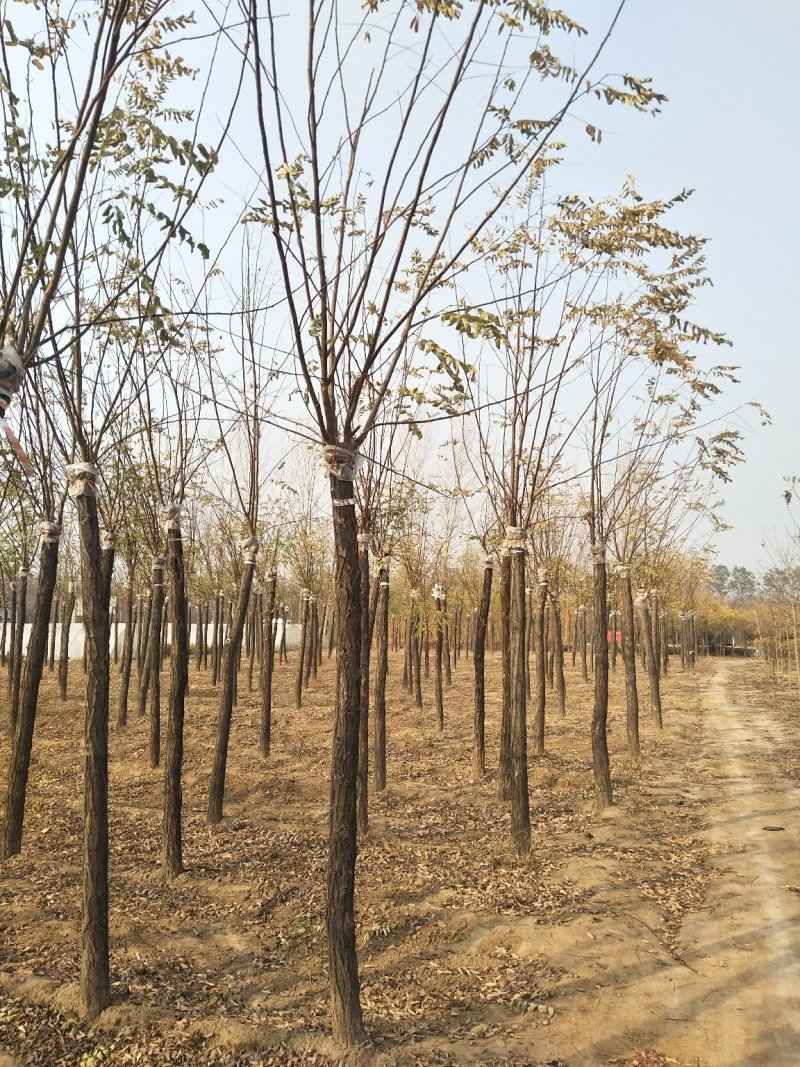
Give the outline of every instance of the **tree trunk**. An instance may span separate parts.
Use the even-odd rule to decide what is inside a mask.
[[[662,713],[659,678],[652,637],[649,603],[643,589],[637,599],[637,605],[640,610],[642,624],[641,628],[645,651],[645,660],[649,683],[653,718],[654,722],[658,729],[662,729]]]
[[[538,597],[535,624],[536,690],[536,701],[534,731],[534,755],[542,755],[545,750],[545,715],[546,693],[546,659],[545,626],[548,587],[547,586],[547,576],[545,570],[540,570],[538,576]]]
[[[206,599],[204,606],[203,637],[203,669],[208,670],[209,663],[210,647],[211,643],[209,640],[209,627],[211,623],[211,603]]]
[[[307,636],[304,640],[303,671],[303,689],[308,689],[316,660],[316,642],[317,638],[316,621],[316,596],[309,595],[305,613],[304,635],[307,631]]]
[[[26,617],[28,570],[20,569],[18,577],[18,598],[13,670],[13,678],[11,700],[11,718],[12,736],[16,725],[19,711],[23,665],[23,641]]]
[[[13,739],[7,786],[3,847],[3,858],[18,854],[21,848],[26,793],[39,689],[46,656],[48,629],[56,580],[60,527],[53,523],[43,523],[41,529],[42,539],[36,603],[27,653],[19,710]]]
[[[680,637],[681,659],[681,668],[684,672],[687,667],[687,643],[687,629],[685,612],[681,611],[679,616],[680,622]]]
[[[583,681],[588,681],[587,654],[587,610],[584,604],[579,609],[580,643],[581,671],[581,676]]]
[[[507,801],[511,799],[511,764],[510,760],[512,719],[511,657],[511,562],[510,553],[504,549],[501,555],[500,578],[501,649],[502,697],[499,755],[498,792],[500,800]]]
[[[319,624],[319,632],[318,649],[317,666],[321,668],[323,661],[323,649],[326,630],[326,624],[328,607],[327,602],[323,604],[321,618]]]
[[[4,600],[2,619],[2,628],[0,632],[0,665],[5,669],[7,660],[6,645],[7,630],[8,626],[9,609]]]
[[[473,724],[474,742],[473,764],[476,777],[482,777],[485,773],[485,652],[493,573],[493,559],[487,556],[484,562],[484,571],[481,598],[474,626],[473,666],[474,672],[474,720]]]
[[[510,550],[510,583],[511,587],[510,654],[511,737],[510,754],[510,796],[512,844],[518,856],[523,857],[530,852],[530,818],[527,758],[527,717],[525,676],[526,640],[525,531],[517,527],[506,527],[506,535]]]
[[[167,564],[170,582],[170,595],[172,630],[171,672],[164,772],[164,811],[162,853],[162,872],[165,880],[170,880],[183,872],[182,849],[182,769],[184,746],[184,720],[185,698],[188,682],[189,646],[185,576],[179,506],[174,505],[164,511],[164,524],[167,541]]]
[[[526,701],[530,701],[532,693],[531,681],[530,658],[531,651],[535,641],[534,624],[534,618],[532,600],[532,589],[526,586],[526,627],[525,650],[525,671]]]
[[[373,735],[374,781],[376,792],[384,791],[386,784],[386,687],[388,674],[389,572],[389,556],[382,558],[378,575],[379,593],[376,611],[376,633],[377,637]]]
[[[666,610],[661,612],[660,628],[661,638],[660,642],[661,654],[661,668],[662,674],[667,674],[669,669],[669,622],[668,613]]]
[[[282,662],[288,663],[287,630],[288,620],[288,607],[284,603],[282,610],[282,625],[280,645],[280,655]]]
[[[261,719],[260,740],[261,754],[265,759],[270,755],[271,745],[272,695],[272,682],[274,670],[274,661],[275,643],[277,631],[276,599],[277,573],[274,569],[270,571],[267,587],[267,607],[264,634],[264,651],[261,684]]]
[[[216,594],[212,636],[211,659],[212,657],[212,675],[211,684],[215,687],[219,678],[221,646],[222,624],[222,617],[223,595],[222,590],[218,590]]]
[[[444,633],[444,614],[443,599],[437,595],[435,601],[435,701],[437,720],[437,725],[439,732],[443,732],[444,726],[443,697],[443,655]]]
[[[363,838],[368,832],[369,708],[370,658],[371,646],[370,589],[369,556],[369,534],[361,532],[357,535],[360,582],[361,644],[360,649],[359,744],[357,779],[357,833]]]
[[[71,622],[75,607],[76,597],[74,584],[71,583],[67,599],[63,607],[62,625],[59,658],[59,669],[58,674],[60,700],[67,700],[67,692],[69,661],[69,646]]]
[[[337,689],[331,765],[329,849],[326,894],[326,921],[328,940],[333,1037],[340,1045],[351,1046],[360,1043],[364,1037],[359,985],[354,913],[356,853],[356,790],[359,742],[359,707],[361,687],[361,605],[360,572],[353,482],[344,477],[337,450],[325,449],[329,461],[335,555],[335,586],[338,654],[337,659]]]
[[[147,700],[150,689],[150,679],[152,668],[152,627],[154,604],[154,593],[152,590],[146,599],[146,620],[143,616],[143,628],[146,622],[146,629],[142,635],[142,650],[141,669],[139,677],[138,712],[138,717],[141,718],[145,716],[147,709]],[[151,582],[156,582],[155,568],[152,573]]]
[[[152,581],[152,600],[148,659],[149,663],[150,690],[149,743],[148,751],[150,767],[155,768],[160,765],[160,739],[161,731],[160,696],[162,629],[162,619],[164,603],[164,557],[156,557],[153,562]]]
[[[11,582],[10,625],[7,684],[10,702],[9,709],[9,727],[13,731],[13,694],[16,636],[18,625],[18,598],[16,582]]]
[[[442,627],[444,679],[448,689],[452,684],[451,630],[449,619],[449,611],[446,593],[442,600],[442,614],[441,623]]]
[[[651,590],[649,594],[651,615],[651,625],[654,654],[654,659],[657,672],[661,674],[661,642],[660,619],[660,600],[657,590]]]
[[[138,598],[134,598],[133,586],[129,585],[128,590],[127,621],[123,644],[122,661],[122,674],[120,682],[117,727],[122,730],[127,726],[128,714],[128,704],[137,618],[137,610]]]
[[[255,660],[258,642],[256,636],[261,628],[258,624],[259,620],[259,611],[260,593],[254,599],[250,613],[250,629],[248,655],[248,692],[253,692],[253,681]]]
[[[302,705],[302,697],[304,674],[304,667],[308,644],[309,598],[308,590],[303,590],[302,595],[301,618],[301,637],[298,662],[295,679],[294,697],[296,709],[300,709]]]
[[[243,542],[244,562],[236,606],[224,645],[222,663],[221,686],[216,743],[210,783],[207,818],[210,825],[214,825],[222,821],[227,755],[234,701],[234,694],[239,647],[241,643],[255,568],[258,541],[253,537]]]
[[[96,496],[96,470],[87,463],[67,467],[71,495],[76,500],[81,550],[81,578],[88,670],[84,752],[83,912],[82,924],[81,997],[87,1019],[92,1020],[110,1004],[108,921],[108,767],[109,653],[110,622],[102,570],[100,535]]]
[[[143,594],[138,594],[137,599],[139,624],[136,642],[136,651],[137,685],[141,686],[141,681],[146,653],[146,643],[149,633],[149,601]]]
[[[621,600],[622,604],[622,655],[625,673],[626,699],[627,744],[629,756],[637,761],[640,756],[639,721],[639,708],[636,669],[634,610],[631,583],[630,566],[623,566],[619,570]]]
[[[203,637],[204,615],[204,605],[202,601],[197,601],[197,612],[196,633],[194,653],[195,667],[196,672],[200,671],[203,661]]]
[[[558,597],[554,596],[552,601],[553,613],[553,631],[554,653],[555,680],[559,711],[562,717],[566,715],[566,690],[564,670],[564,655],[560,608]]]
[[[170,647],[169,622],[170,608],[169,599],[164,590],[160,613],[161,617],[161,631],[159,639],[159,653],[158,662],[160,670],[166,659],[168,650]]]
[[[55,653],[57,638],[57,631],[60,615],[60,598],[55,598],[51,611],[51,623],[49,649],[49,659],[48,668],[50,673],[54,673],[55,663]]]
[[[423,708],[423,703],[421,683],[422,651],[421,625],[422,621],[419,606],[419,592],[413,589],[412,596],[416,593],[412,608],[412,622],[411,626],[412,636],[412,654],[413,660],[412,681],[416,708]]]
[[[410,693],[413,692],[413,668],[412,645],[412,626],[411,615],[410,611],[406,621],[403,648],[404,654],[402,684],[403,688]]]
[[[592,720],[592,747],[595,796],[598,810],[603,810],[613,803],[607,739],[607,731],[609,672],[607,614],[607,576],[604,544],[595,544],[592,548],[593,559],[594,597],[593,617],[594,621],[594,700]]]

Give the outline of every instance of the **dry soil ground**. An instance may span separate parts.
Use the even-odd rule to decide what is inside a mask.
[[[799,713],[756,663],[705,660],[693,677],[673,666],[665,682],[665,727],[657,738],[643,699],[643,759],[637,768],[624,755],[623,698],[618,675],[613,682],[610,738],[616,805],[602,817],[594,813],[588,742],[590,687],[570,671],[568,715],[548,720],[548,753],[530,764],[535,849],[529,861],[519,864],[508,850],[508,816],[496,797],[499,666],[490,656],[488,777],[477,783],[471,773],[471,663],[462,659],[446,697],[446,726],[439,736],[432,705],[416,710],[399,685],[400,662],[392,660],[387,791],[372,797],[371,828],[358,856],[358,930],[364,1015],[374,1045],[363,1058],[385,1065],[500,1065],[699,1064],[710,1067],[800,1065],[800,867],[796,847],[800,790]],[[145,721],[111,735],[111,915],[113,1006],[89,1029],[75,1015],[80,934],[82,674],[73,664],[70,700],[61,705],[47,676],[37,726],[23,854],[0,866],[0,1067],[108,1064],[332,1065],[338,1062],[328,1039],[323,909],[332,665],[326,661],[302,711],[290,708],[294,664],[278,669],[273,757],[258,757],[258,696],[242,692],[231,740],[225,820],[213,831],[203,821],[217,701],[206,674],[194,675],[188,704],[185,788],[185,874],[170,885],[159,878],[161,772],[147,765]],[[7,761],[8,739],[2,737],[0,763]]]

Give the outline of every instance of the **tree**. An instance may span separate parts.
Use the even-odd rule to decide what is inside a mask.
[[[305,82],[299,84],[286,62],[296,52],[295,19],[280,19],[270,1],[264,12],[251,0],[249,26],[256,80],[258,128],[264,164],[264,198],[250,207],[248,218],[271,229],[304,401],[322,445],[330,482],[335,540],[338,697],[333,746],[327,909],[334,1038],[349,1046],[363,1036],[358,987],[353,906],[355,874],[355,784],[357,775],[361,654],[360,582],[352,486],[359,450],[372,430],[409,341],[418,333],[460,260],[543,153],[565,114],[577,100],[596,97],[649,112],[662,100],[645,81],[627,76],[619,86],[590,78],[599,50],[589,54],[582,70],[560,62],[543,40],[552,34],[584,32],[569,16],[532,3],[411,4],[370,0],[354,30],[345,29],[335,4],[308,5]],[[537,78],[561,78],[567,87],[541,115],[521,114],[521,103]],[[443,374],[460,377],[458,366],[433,349]],[[542,43],[531,55],[527,33],[541,36]],[[415,66],[409,79],[407,60],[413,54]]]
[[[104,440],[124,406],[124,393],[140,349],[135,345],[117,361],[121,324],[129,320],[125,300],[134,304],[135,332],[146,323],[169,332],[155,284],[169,244],[176,236],[202,255],[205,251],[184,226],[206,177],[213,171],[217,152],[198,141],[194,112],[173,108],[169,96],[176,82],[192,73],[165,49],[169,39],[183,34],[192,16],[168,9],[165,3],[147,4],[116,0],[110,4],[91,2],[75,21],[52,11],[27,7],[25,31],[19,35],[9,20],[4,23],[0,103],[3,113],[3,149],[0,158],[0,340],[11,343],[20,368],[13,392],[20,392],[27,375],[41,367],[52,397],[58,396],[56,447],[67,464],[70,492],[76,503],[89,669],[88,675],[84,809],[84,909],[81,990],[85,1014],[92,1019],[109,1003],[107,904],[108,869],[107,814],[109,596],[114,547],[102,547],[97,495]],[[194,134],[180,142],[174,131],[174,123],[186,123]]]
[[[731,570],[728,586],[728,595],[736,602],[743,603],[751,599],[756,595],[757,583],[755,576],[746,568],[742,566],[736,566]]]
[[[707,580],[709,589],[715,596],[722,597],[726,596],[728,592],[730,579],[730,572],[727,566],[718,564],[710,568]]]

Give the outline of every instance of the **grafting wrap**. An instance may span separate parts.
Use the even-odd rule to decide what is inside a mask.
[[[521,527],[511,526],[506,526],[504,546],[508,551],[516,551],[525,552],[527,545],[527,530]]]
[[[42,543],[47,544],[57,544],[59,540],[61,532],[61,526],[54,522],[44,521],[40,523],[40,534]]]
[[[163,508],[161,513],[162,527],[165,533],[176,530],[180,531],[181,504],[173,502]]]
[[[96,496],[96,482],[99,475],[98,469],[90,463],[86,462],[74,463],[66,466],[66,472],[69,485],[68,493],[71,497],[76,499],[82,496]]]
[[[259,538],[253,536],[249,536],[239,541],[239,547],[243,554],[245,565],[255,566],[256,560],[256,556],[260,546]]]
[[[606,546],[605,542],[598,542],[591,546],[591,552],[593,565],[598,565],[605,564],[606,560]]]
[[[340,481],[353,482],[355,475],[361,464],[361,458],[355,451],[349,450],[341,446],[331,445],[324,445],[323,450],[323,456],[328,472]]]

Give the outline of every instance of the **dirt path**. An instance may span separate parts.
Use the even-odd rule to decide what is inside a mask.
[[[689,917],[682,926],[678,953],[686,965],[679,964],[643,982],[637,991],[648,1010],[636,1028],[654,1045],[684,1063],[715,1067],[796,1067],[800,1062],[800,859],[796,848],[800,817],[800,787],[782,773],[777,758],[783,748],[797,745],[798,733],[785,708],[770,708],[748,684],[745,664],[720,662],[703,686],[702,740],[688,776],[710,799],[706,832],[718,878],[711,884],[705,908]],[[653,998],[662,1005],[652,1010]]]

